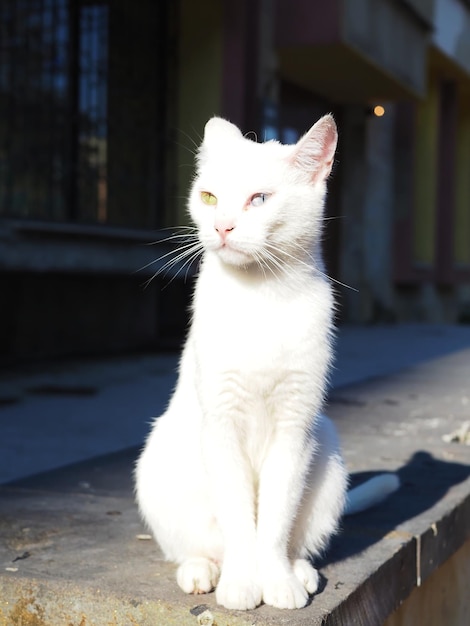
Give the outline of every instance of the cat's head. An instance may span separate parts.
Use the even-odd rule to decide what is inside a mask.
[[[314,251],[321,233],[323,207],[326,191],[326,180],[332,167],[337,140],[336,126],[331,114],[321,118],[295,145],[284,145],[274,141],[258,143],[243,136],[239,129],[228,121],[215,117],[207,122],[203,141],[198,154],[196,175],[191,191],[189,202],[190,214],[198,229],[199,237],[205,250],[217,253],[224,263],[237,266],[261,265],[269,263],[271,267],[279,267],[289,259],[304,258]]]

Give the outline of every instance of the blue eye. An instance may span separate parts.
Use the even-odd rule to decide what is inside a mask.
[[[256,207],[260,206],[266,202],[270,196],[272,194],[262,193],[257,193],[252,196],[249,202],[250,205]]]

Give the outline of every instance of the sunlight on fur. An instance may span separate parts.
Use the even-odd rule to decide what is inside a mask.
[[[140,511],[168,560],[178,563],[177,581],[183,592],[198,594],[215,590],[217,602],[230,609],[253,609],[261,603],[288,609],[304,607],[318,586],[318,573],[311,563],[327,546],[347,505],[356,511],[353,493],[347,496],[347,476],[333,422],[321,414],[332,357],[333,293],[320,256],[326,182],[332,168],[337,140],[337,128],[331,115],[324,116],[293,146],[271,141],[262,144],[245,137],[236,126],[220,118],[209,119],[197,157],[197,171],[189,196],[189,212],[195,227],[170,235],[182,241],[175,258],[187,269],[203,255],[193,297],[191,326],[180,361],[178,381],[166,412],[155,421],[136,468],[136,491]],[[383,498],[380,480],[359,492],[362,509]],[[169,254],[159,272],[168,271],[176,259]]]

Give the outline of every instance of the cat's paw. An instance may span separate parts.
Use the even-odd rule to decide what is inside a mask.
[[[317,591],[319,583],[319,575],[317,570],[305,559],[298,559],[294,561],[293,569],[295,576],[304,587],[309,594],[313,594]]]
[[[248,610],[253,609],[260,605],[262,600],[262,594],[261,589],[257,583],[252,580],[241,580],[227,578],[222,575],[216,590],[216,599],[218,603],[228,609],[239,610]]]
[[[300,582],[295,573],[290,575],[279,577],[269,577],[264,580],[263,585],[263,601],[267,604],[280,609],[291,609],[302,608],[307,604],[309,596],[303,582]]]
[[[216,587],[220,572],[218,566],[212,560],[201,557],[188,559],[179,566],[176,577],[178,585],[185,593],[192,594],[201,594],[210,592]]]

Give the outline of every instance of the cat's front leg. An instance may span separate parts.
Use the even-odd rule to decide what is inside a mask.
[[[300,506],[311,457],[314,452],[314,444],[306,435],[301,425],[294,427],[286,423],[279,425],[260,474],[257,535],[257,548],[259,573],[264,603],[279,608],[302,608],[308,603],[309,594],[316,590],[317,573],[307,562],[293,564],[289,557],[289,542],[294,522]]]
[[[257,579],[255,562],[250,559],[243,560],[239,559],[235,561],[229,558],[225,563],[219,582],[216,589],[216,599],[218,603],[226,608],[236,610],[248,610],[253,609],[260,605],[262,601],[262,590]]]
[[[224,553],[220,579],[216,589],[216,598],[218,603],[230,609],[246,610],[255,608],[262,602],[262,593],[257,577],[255,503],[255,490],[252,469],[242,449],[240,429],[237,425],[237,415],[232,413],[229,407],[225,406],[205,416],[203,438],[204,457],[218,524],[222,533],[224,545]]]

